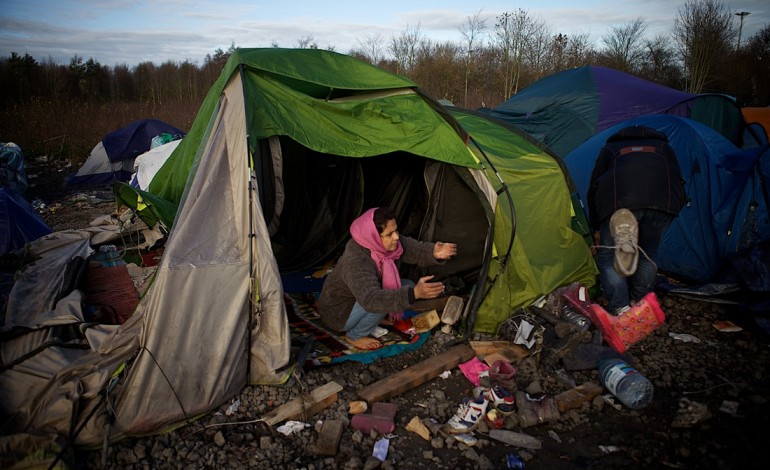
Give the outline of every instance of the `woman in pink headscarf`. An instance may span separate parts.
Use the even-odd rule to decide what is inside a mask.
[[[431,282],[432,276],[421,277],[416,283],[407,279],[401,279],[395,262],[399,260],[404,263],[428,266],[439,264],[458,253],[455,243],[435,243],[421,242],[409,237],[399,235],[395,214],[389,208],[372,208],[352,222],[350,231],[352,238],[348,243],[335,268],[326,279],[318,302],[320,316],[326,325],[336,331],[344,331],[348,342],[356,348],[366,350],[378,349],[383,345],[370,334],[389,313],[391,319],[398,319],[415,300],[436,298],[444,292],[444,285],[440,282]]]

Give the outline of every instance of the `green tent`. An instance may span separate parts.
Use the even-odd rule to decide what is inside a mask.
[[[143,199],[152,213],[146,220],[172,226],[175,205],[182,201],[188,180],[196,175],[197,161],[209,152],[214,133],[229,133],[234,126],[245,127],[243,163],[254,171],[254,185],[280,273],[309,269],[329,259],[346,239],[349,223],[368,207],[386,205],[395,209],[403,232],[422,239],[455,241],[460,245],[461,256],[448,266],[429,272],[443,278],[460,277],[466,286],[476,286],[473,300],[478,310],[472,329],[491,333],[514,310],[568,282],[578,280],[591,286],[595,272],[589,253],[579,234],[570,229],[573,212],[568,179],[558,159],[526,135],[488,117],[454,108],[451,115],[410,81],[344,55],[319,50],[237,49],[202,105],[190,132],[152,182]],[[222,119],[222,109],[231,93],[241,93],[244,106],[242,122]],[[124,185],[119,191],[123,198],[133,202],[135,192]]]
[[[168,232],[164,252],[150,286],[127,322],[98,336],[99,343],[76,351],[47,349],[45,363],[36,364],[37,357],[20,356],[20,364],[1,373],[0,388],[4,408],[14,415],[6,434],[71,436],[77,445],[97,446],[108,438],[155,433],[205,413],[231,399],[246,383],[280,383],[290,372],[290,339],[281,275],[312,268],[335,257],[347,239],[350,222],[369,206],[390,206],[398,213],[400,231],[421,239],[457,242],[460,251],[456,259],[428,273],[464,285],[468,308],[466,330],[494,332],[511,314],[560,286],[576,281],[592,286],[596,272],[588,246],[572,227],[573,217],[569,183],[558,161],[523,135],[473,113],[447,109],[423,94],[413,82],[347,56],[323,50],[237,49],[203,103],[190,130],[144,192],[118,182],[115,188],[117,200],[135,208],[145,221]],[[79,238],[70,243],[79,250],[84,241]],[[104,413],[106,400],[113,415]]]
[[[460,277],[464,285],[479,287],[474,292],[474,331],[493,332],[512,312],[571,280],[593,285],[594,265],[580,235],[571,229],[575,214],[570,197],[571,181],[557,157],[528,136],[491,117],[450,107],[451,115],[409,80],[344,55],[318,50],[272,49],[236,49],[204,102],[190,132],[152,182],[145,199],[155,211],[147,222],[160,220],[170,227],[173,209],[166,201],[177,203],[216,125],[224,93],[236,78],[243,93],[245,123],[226,122],[226,126],[246,125],[248,155],[242,157],[255,173],[255,185],[280,273],[309,269],[329,259],[346,239],[350,222],[368,207],[386,205],[395,209],[403,232],[421,239],[455,241],[460,245],[461,256],[448,266],[411,275],[434,274],[441,278]],[[125,186],[120,192],[131,201],[133,192]]]

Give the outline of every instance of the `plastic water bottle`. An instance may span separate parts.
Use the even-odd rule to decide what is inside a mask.
[[[632,409],[640,409],[649,405],[652,401],[654,388],[651,382],[644,376],[635,369],[620,359],[614,358],[600,361],[598,365],[599,367],[599,377],[602,384],[626,406]]]

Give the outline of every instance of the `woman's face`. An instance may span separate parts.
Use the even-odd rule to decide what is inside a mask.
[[[397,228],[397,223],[395,219],[390,219],[392,220],[388,220],[383,230],[380,234],[381,241],[385,249],[389,251],[393,251],[397,249],[398,246],[399,236]]]

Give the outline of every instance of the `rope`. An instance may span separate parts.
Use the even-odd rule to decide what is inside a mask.
[[[643,254],[646,259],[655,267],[655,270],[659,269],[658,268],[657,264],[654,262],[640,246],[636,245],[636,249]],[[619,250],[619,247],[615,246],[596,245],[592,245],[591,249],[592,248],[598,249],[599,248],[608,249]]]

